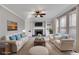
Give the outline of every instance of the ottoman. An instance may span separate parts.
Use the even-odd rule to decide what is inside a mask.
[[[46,47],[42,46],[36,46],[32,47],[29,51],[29,53],[32,55],[48,55],[49,53],[48,49]]]

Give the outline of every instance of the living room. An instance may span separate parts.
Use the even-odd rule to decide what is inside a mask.
[[[78,40],[79,36],[79,29],[78,31],[79,27],[78,25],[79,23],[79,5],[75,4],[1,4],[0,7],[0,32],[1,30],[0,35],[0,54],[3,55],[9,55],[7,54],[16,55],[74,55],[78,54],[79,56],[79,42],[78,44],[79,38]],[[41,52],[38,52],[39,51]]]

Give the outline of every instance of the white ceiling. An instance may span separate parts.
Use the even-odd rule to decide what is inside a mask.
[[[76,5],[70,4],[5,4],[3,5],[17,14],[17,15],[23,19],[24,19],[29,15],[27,14],[35,9],[39,8],[43,8],[46,12],[46,16],[44,16],[45,19],[47,19],[45,18],[50,19],[54,17],[60,13],[66,12],[66,11],[75,6]]]

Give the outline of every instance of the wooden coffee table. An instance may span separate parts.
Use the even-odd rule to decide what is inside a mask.
[[[45,46],[45,42],[44,38],[35,38],[34,42],[34,46]]]

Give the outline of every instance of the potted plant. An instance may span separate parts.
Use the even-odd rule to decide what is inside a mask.
[[[53,34],[53,29],[50,28],[49,31],[50,34]]]

